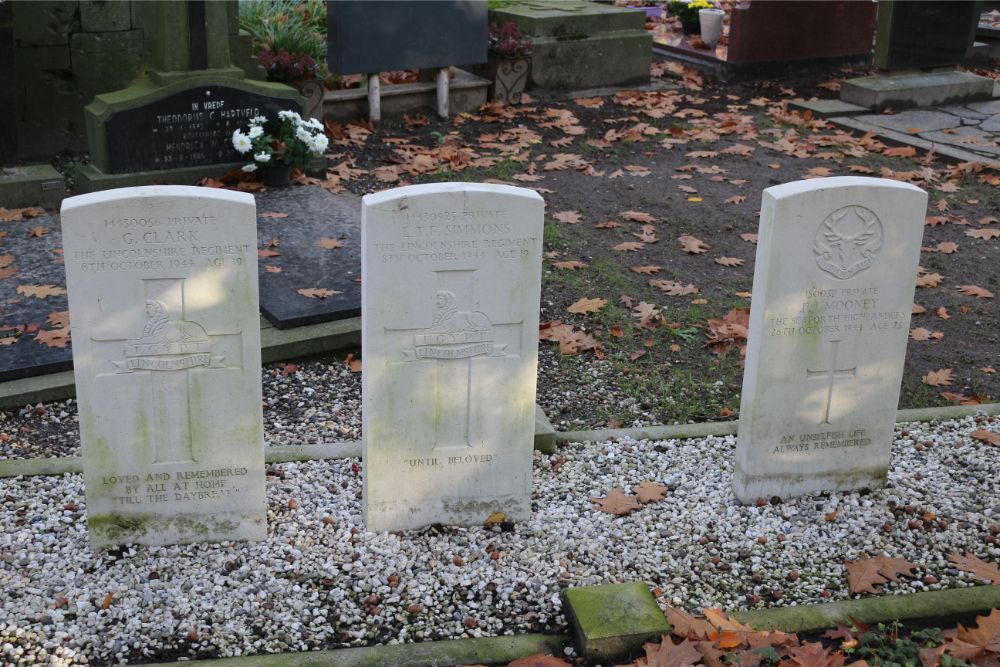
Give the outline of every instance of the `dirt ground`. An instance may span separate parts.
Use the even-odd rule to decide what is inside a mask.
[[[1000,179],[969,164],[957,165],[923,154],[897,156],[898,149],[788,110],[787,100],[836,97],[837,80],[856,73],[837,70],[795,80],[720,84],[675,66],[654,79],[678,88],[570,100],[553,96],[514,107],[492,107],[444,123],[421,117],[390,119],[369,135],[357,127],[334,127],[342,134],[332,166],[348,164],[335,185],[362,194],[402,184],[450,180],[504,182],[539,189],[547,203],[541,321],[568,324],[584,343],[576,354],[559,354],[556,342],[543,341],[539,395],[549,397],[547,409],[560,427],[575,428],[736,418],[742,375],[739,336],[728,345],[712,346],[710,319],[744,322],[752,286],[755,244],[741,235],[756,233],[762,189],[806,177],[861,174],[899,178],[929,190],[930,198],[920,266],[943,277],[939,286],[918,289],[915,300],[926,312],[914,315],[911,327],[927,329],[930,339],[909,341],[900,404],[902,408],[997,400],[1000,309],[997,299],[964,295],[957,286],[974,285],[995,294],[1000,290],[1000,237],[974,238],[967,231],[996,229]],[[598,311],[574,314],[566,309],[582,298],[608,300]],[[947,368],[953,371],[951,384],[932,387],[921,380],[927,373]],[[683,251],[678,238],[687,235],[704,242],[708,250],[696,254]]]

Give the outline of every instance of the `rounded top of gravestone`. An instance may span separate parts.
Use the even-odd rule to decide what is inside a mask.
[[[486,183],[445,182],[439,183],[412,185],[390,189],[364,196],[362,200],[365,207],[375,206],[403,198],[412,198],[446,194],[469,194],[502,195],[510,197],[520,197],[525,199],[542,201],[542,197],[538,193],[531,189],[507,185]]]
[[[255,200],[252,194],[217,188],[177,185],[152,185],[148,186],[119,188],[90,193],[67,198],[62,202],[61,213],[78,208],[111,203],[126,199],[136,199],[149,198],[153,203],[157,200],[175,198],[190,198],[255,206]]]
[[[807,193],[814,193],[823,191],[851,187],[868,187],[873,188],[905,190],[917,193],[926,193],[920,188],[911,184],[890,179],[859,176],[840,176],[836,177],[821,178],[795,181],[767,188],[762,192],[775,199],[781,199]]]

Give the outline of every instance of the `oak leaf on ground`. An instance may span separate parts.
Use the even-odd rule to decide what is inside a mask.
[[[1000,567],[995,563],[991,563],[983,560],[971,553],[967,552],[964,555],[954,554],[949,555],[949,561],[953,563],[957,568],[974,575],[976,579],[982,580],[988,583],[996,584],[1000,584]],[[1000,446],[1000,434],[992,433],[998,439],[992,443]]]
[[[59,296],[65,294],[66,290],[63,288],[49,284],[39,285],[33,285],[28,284],[24,285],[18,285],[16,289],[17,293],[27,297],[44,298],[51,296]]]
[[[758,235],[755,233],[741,233],[740,236],[742,239],[753,244],[757,244],[758,240]]]
[[[336,249],[344,247],[344,243],[337,239],[326,237],[322,237],[315,242],[316,246],[326,249]]]
[[[953,369],[948,368],[931,371],[922,377],[922,382],[930,386],[946,386],[952,384],[953,378]]]
[[[724,200],[724,203],[729,204],[740,204],[746,200],[746,196],[740,195],[734,195]]]
[[[279,256],[282,254],[278,251],[267,248],[264,249],[258,249],[257,253],[258,257],[262,258],[266,258]]]
[[[274,219],[280,219],[287,218],[290,214],[282,212],[265,211],[257,213],[258,217]]]
[[[647,480],[640,483],[634,490],[636,496],[641,503],[646,504],[659,501],[663,499],[667,491],[667,487],[652,481]]]
[[[928,274],[921,275],[916,278],[916,287],[921,288],[933,288],[939,286],[944,277],[937,273],[926,273]]]
[[[979,298],[994,298],[994,294],[991,292],[981,287],[974,285],[960,285],[956,287],[964,296],[971,296]]]
[[[608,221],[603,221],[599,223],[595,224],[595,228],[601,229],[614,228],[621,226],[621,224],[616,221],[610,220],[606,220]]]
[[[974,238],[989,240],[990,239],[1000,237],[1000,229],[985,228],[981,229],[966,230],[965,235]]]
[[[53,348],[65,348],[70,339],[70,331],[67,329],[54,329],[50,330],[40,330],[35,334],[35,343],[43,344]]]
[[[630,271],[640,274],[646,275],[653,274],[657,273],[662,270],[662,267],[657,265],[643,265],[641,266],[634,266],[630,267]]]
[[[692,254],[699,254],[707,252],[710,247],[699,239],[691,235],[682,235],[677,239],[681,244],[683,251]]]
[[[324,299],[342,292],[323,288],[301,288],[296,290],[297,293],[308,298],[313,298]]]
[[[581,314],[600,311],[599,310],[607,305],[607,300],[599,298],[588,298],[584,297],[570,305],[567,309],[568,312]]]
[[[708,323],[708,339],[707,344],[718,356],[723,356],[734,346],[741,345],[741,352],[746,349],[744,344],[747,339],[749,322],[749,308],[733,308],[722,318],[709,318]]]
[[[659,644],[650,642],[643,645],[646,656],[640,658],[635,663],[637,667],[692,667],[700,663],[703,657],[697,646],[697,642],[685,638],[678,644],[674,644],[668,635],[663,635]]]
[[[945,652],[951,656],[978,665],[997,664],[1000,660],[1000,609],[993,609],[989,615],[976,617],[977,627],[973,628],[966,628],[960,623],[945,646]]]
[[[941,332],[934,332],[922,327],[911,329],[910,334],[910,339],[917,341],[926,341],[932,339],[938,340],[943,338],[944,334]]]
[[[1000,433],[991,432],[984,429],[978,429],[969,434],[972,438],[1000,447]],[[999,579],[997,583],[1000,583]]]
[[[641,300],[633,309],[632,316],[638,320],[638,325],[642,327],[653,328],[658,323],[661,318],[661,314],[656,305]]]
[[[745,260],[740,258],[728,257],[723,256],[714,259],[715,263],[728,267],[737,267],[741,266],[745,264]]]
[[[557,269],[566,270],[574,270],[587,267],[589,265],[579,260],[570,260],[566,261],[553,262],[552,266]]]
[[[69,310],[64,310],[62,311],[54,311],[49,313],[46,318],[47,323],[57,328],[64,328],[68,329],[70,324]]]
[[[845,561],[845,566],[847,570],[849,586],[852,593],[868,592],[876,593],[874,586],[897,580],[900,574],[912,577],[912,571],[918,566],[900,558],[893,558],[883,555],[872,558],[862,557],[856,561]]]
[[[623,242],[613,247],[613,250],[625,252],[633,252],[645,247],[645,244],[640,242]]]
[[[591,497],[590,499],[594,504],[594,509],[619,516],[623,516],[641,508],[641,504],[635,496],[626,495],[623,488],[619,487],[615,487],[608,492],[605,498],[601,498]]]
[[[555,212],[552,216],[554,219],[567,224],[575,224],[581,221],[581,216],[579,212],[574,210]]]
[[[651,280],[647,283],[652,287],[659,289],[669,296],[682,296],[699,292],[698,288],[691,284],[686,285],[670,280]]]
[[[280,273],[283,271],[282,267],[275,265],[263,265],[264,270],[268,273]]]
[[[943,320],[947,320],[951,318],[951,317],[946,307],[940,306],[935,312],[939,318]]]
[[[628,220],[645,224],[649,224],[657,222],[657,219],[653,216],[647,213],[639,211],[628,210],[620,213],[620,216]]]

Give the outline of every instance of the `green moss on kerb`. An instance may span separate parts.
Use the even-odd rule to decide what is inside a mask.
[[[88,529],[95,535],[110,541],[119,541],[122,537],[135,535],[146,531],[148,525],[154,518],[150,515],[124,515],[116,513],[107,513],[109,514],[88,516]]]

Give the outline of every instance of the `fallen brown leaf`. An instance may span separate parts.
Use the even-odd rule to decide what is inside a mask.
[[[584,297],[572,304],[567,309],[568,312],[581,314],[585,313],[596,312],[598,311],[607,305],[607,300],[598,298],[588,298]]]
[[[953,378],[953,369],[949,368],[948,368],[931,371],[922,377],[922,382],[930,386],[946,386],[952,384]]]
[[[308,298],[313,298],[324,299],[342,292],[323,288],[301,288],[296,290],[296,292],[301,295]]]

